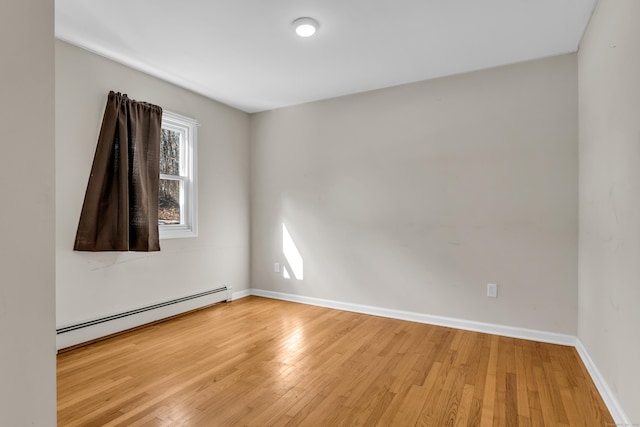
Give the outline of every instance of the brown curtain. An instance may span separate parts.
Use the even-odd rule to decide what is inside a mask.
[[[159,153],[162,113],[162,109],[157,106],[129,99],[126,94],[110,92],[108,98],[76,236],[74,251],[160,251],[158,227]]]

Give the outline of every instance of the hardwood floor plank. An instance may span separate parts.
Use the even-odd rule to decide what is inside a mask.
[[[435,362],[430,370],[428,375],[423,385],[418,386],[414,385],[410,389],[396,414],[392,420],[391,425],[415,425],[420,414],[427,401],[427,397],[431,391],[439,375],[442,366],[441,362]]]
[[[544,369],[541,367],[534,367],[534,373],[536,377],[536,382],[539,390],[538,397],[540,401],[540,406],[545,426],[554,426],[559,424],[554,409],[554,405],[551,396],[549,384],[546,383],[546,379],[544,373]]]
[[[496,388],[498,356],[498,350],[499,336],[491,336],[491,344],[485,382],[481,420],[480,426],[483,427],[493,426],[496,392]]]
[[[471,411],[471,407],[474,393],[474,386],[465,383],[463,390],[458,411],[455,422],[455,427],[466,427],[469,420],[469,416]]]
[[[575,350],[570,348],[328,309],[249,296],[231,303],[217,305],[58,355],[58,420],[60,426],[227,426],[362,425],[397,426],[427,425],[436,426],[577,426],[602,425],[613,422]]]
[[[515,347],[516,382],[517,408],[517,412],[519,416],[528,419],[530,418],[529,403],[527,393],[527,376],[525,367],[526,361],[523,346],[521,342],[516,342]]]

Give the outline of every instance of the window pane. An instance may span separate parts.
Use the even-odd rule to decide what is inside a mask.
[[[159,224],[180,224],[181,215],[180,200],[181,182],[177,180],[160,179],[159,200],[159,205],[158,220]]]
[[[182,133],[166,129],[162,129],[161,135],[160,154],[160,174],[176,175],[180,175],[180,142],[181,134]]]

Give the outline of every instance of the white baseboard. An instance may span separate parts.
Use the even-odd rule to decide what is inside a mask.
[[[509,326],[479,322],[461,319],[376,307],[323,299],[257,289],[251,289],[251,295],[312,305],[371,315],[453,328],[516,338],[569,346],[575,346],[576,342],[575,336],[556,333]]]
[[[245,290],[233,292],[231,297],[231,301],[235,301],[235,300],[243,298],[251,295],[251,289],[245,289]]]
[[[126,312],[61,327],[57,328],[56,345],[57,350],[88,342],[120,332],[200,308],[223,301],[228,300],[231,295],[227,288],[220,288],[215,290],[207,291],[200,294],[192,295]]]
[[[612,392],[604,378],[593,361],[584,345],[579,338],[577,338],[575,347],[591,377],[598,391],[603,399],[617,426],[632,426],[638,424],[632,424],[630,420],[626,415],[616,397]]]

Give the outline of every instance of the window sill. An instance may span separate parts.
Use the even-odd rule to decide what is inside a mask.
[[[197,231],[189,227],[185,226],[170,226],[172,227],[164,226],[159,226],[159,236],[160,240],[168,239],[181,238],[193,238],[198,236]]]

